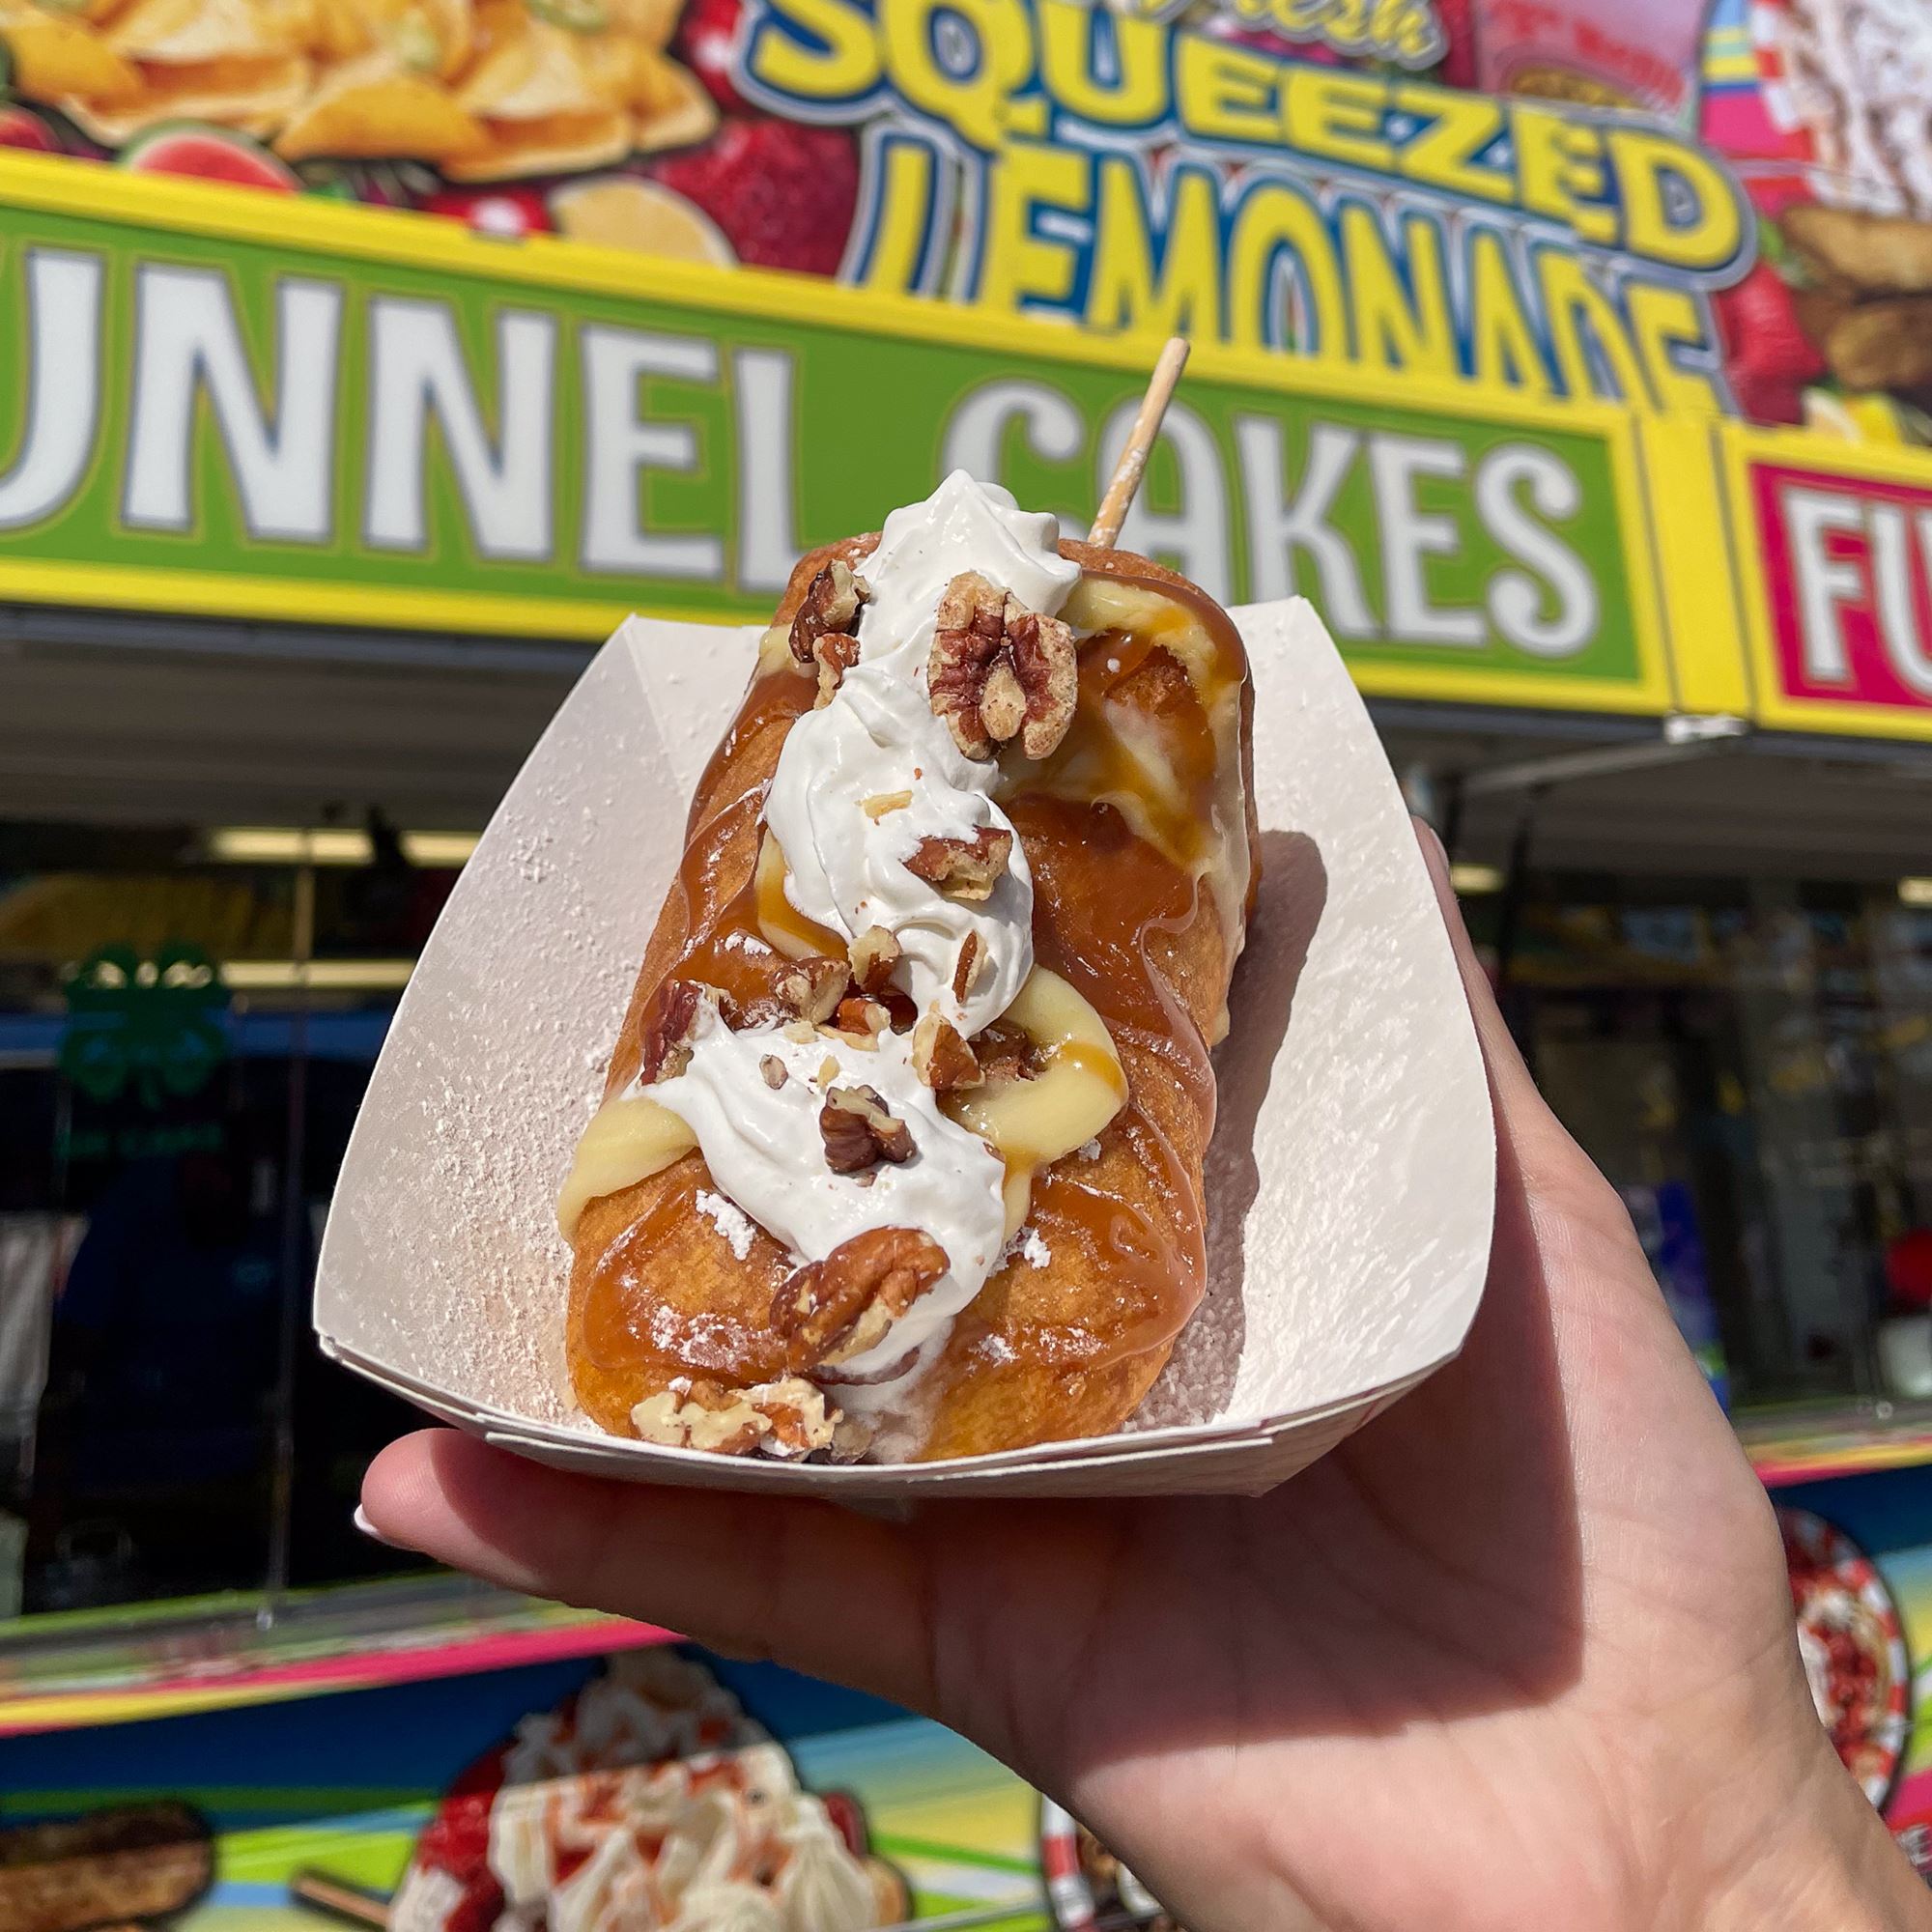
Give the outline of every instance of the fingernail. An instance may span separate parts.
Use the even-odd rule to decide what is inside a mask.
[[[1446,910],[1460,910],[1453,884],[1451,865],[1444,843],[1433,826],[1418,816],[1411,821],[1425,863],[1439,900]]]
[[[403,1549],[406,1546],[394,1543],[376,1528],[359,1502],[354,1510],[352,1519],[355,1528],[363,1536],[388,1548]]]
[[[1415,817],[1411,820],[1417,837],[1432,870],[1447,875],[1450,864],[1444,843],[1434,826],[1426,819]]]

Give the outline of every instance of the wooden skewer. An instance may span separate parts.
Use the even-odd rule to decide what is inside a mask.
[[[1185,337],[1170,337],[1158,358],[1125,446],[1115,468],[1088,539],[1098,548],[1114,547],[1143,479],[1146,465],[1168,406],[1188,358],[1190,345]]]
[[[388,1904],[379,1896],[312,1869],[298,1871],[290,1881],[291,1899],[344,1922],[375,1928],[386,1928],[389,1922]]]

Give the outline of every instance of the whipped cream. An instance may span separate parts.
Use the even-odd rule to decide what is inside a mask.
[[[1007,873],[981,904],[946,898],[903,864],[926,836],[970,837],[981,828],[1013,829],[991,796],[999,764],[967,759],[931,708],[924,682],[939,599],[953,577],[975,570],[1040,614],[1056,614],[1080,578],[1080,566],[1059,556],[1057,519],[1020,511],[1009,493],[953,470],[924,502],[895,510],[886,521],[877,549],[858,565],[870,593],[856,629],[861,654],[826,706],[798,718],[787,735],[768,793],[764,817],[787,863],[786,897],[802,915],[852,939],[874,923],[895,931],[904,955],[895,977],[923,1012],[936,1009],[969,1037],[996,1018],[1016,996],[1032,965],[1032,877],[1016,837]],[[961,1006],[951,990],[954,967],[968,933],[979,936],[980,976]],[[874,818],[867,802],[910,793],[908,804]]]
[[[902,952],[893,978],[923,1015],[936,1012],[970,1038],[1010,1007],[1033,972],[1031,874],[1016,835],[1006,870],[983,902],[948,897],[905,866],[923,838],[1014,829],[992,796],[999,766],[966,758],[931,707],[924,681],[940,598],[954,576],[975,570],[1041,614],[1056,614],[1082,574],[1059,554],[1057,520],[1020,511],[1010,494],[953,471],[924,502],[895,511],[862,570],[869,593],[856,629],[861,653],[826,704],[796,719],[785,740],[766,798],[764,819],[786,863],[786,899],[805,917],[852,940],[874,925],[891,930]],[[686,1069],[648,1088],[648,1095],[691,1127],[718,1191],[788,1249],[795,1265],[819,1261],[859,1233],[898,1226],[927,1232],[946,1251],[950,1269],[875,1346],[826,1377],[845,1410],[885,1417],[941,1351],[952,1323],[999,1264],[1006,1235],[1005,1165],[980,1137],[948,1119],[911,1063],[911,1034],[884,1034],[869,1050],[829,1034],[793,1041],[775,1026],[733,1033],[708,1008],[700,1018]],[[829,1169],[817,1120],[826,1086],[869,1086],[910,1129],[918,1151],[911,1160],[848,1177]],[[978,938],[977,974],[962,1000],[952,989],[959,955],[969,937]],[[776,1054],[787,1077],[774,1090],[760,1063]]]
[[[788,1249],[796,1263],[818,1261],[858,1234],[892,1226],[927,1231],[948,1253],[950,1272],[916,1302],[876,1347],[840,1365],[841,1378],[868,1377],[914,1355],[918,1365],[984,1283],[1004,1247],[1003,1163],[978,1136],[948,1118],[910,1064],[911,1036],[884,1033],[870,1051],[830,1033],[800,1042],[770,1025],[733,1033],[709,1007],[701,1009],[687,1069],[641,1092],[685,1121],[696,1137],[716,1188]],[[910,1130],[918,1151],[905,1164],[881,1163],[862,1179],[836,1173],[828,1165],[818,1119],[828,1086],[870,1086]],[[779,1058],[787,1079],[773,1090],[760,1068],[768,1055]],[[827,1062],[836,1064],[837,1073],[820,1084]]]

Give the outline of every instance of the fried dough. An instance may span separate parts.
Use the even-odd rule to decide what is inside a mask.
[[[997,793],[1033,869],[1035,961],[1070,983],[1103,1018],[1125,1079],[1125,1103],[1095,1140],[1035,1173],[1024,1233],[963,1312],[919,1386],[921,1413],[911,1438],[888,1453],[921,1459],[965,1456],[1112,1431],[1129,1416],[1156,1377],[1205,1287],[1203,1162],[1215,1113],[1208,1047],[1225,1028],[1227,992],[1257,878],[1250,762],[1251,691],[1240,639],[1220,607],[1170,570],[1129,554],[1062,541],[1059,553],[1085,572],[1063,612],[1081,633],[1077,710],[1064,745],[1037,766],[1010,755]],[[694,1382],[742,1390],[800,1372],[799,1352],[772,1317],[794,1265],[779,1241],[748,1221],[735,1230],[697,1198],[714,1185],[702,1155],[694,1151],[636,1182],[591,1197],[575,1222],[566,1333],[571,1378],[582,1407],[606,1430],[633,1435],[638,1406]],[[815,687],[785,651],[784,635],[818,575],[835,559],[862,569],[878,537],[853,538],[806,556],[792,576],[743,706],[696,789],[682,869],[653,934],[608,1070],[607,1103],[637,1076],[665,988],[684,976],[707,981],[742,1008],[755,1007],[789,962],[753,926],[764,793],[793,722],[811,709]]]

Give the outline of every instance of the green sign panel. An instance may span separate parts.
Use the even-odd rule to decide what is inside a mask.
[[[1082,529],[1131,419],[1150,355],[1144,345],[747,271],[696,270],[561,242],[493,242],[433,221],[7,157],[0,161],[0,595],[283,619],[595,638],[628,610],[732,619],[763,615],[802,549],[863,528],[962,466]],[[1667,703],[1634,433],[1615,413],[1406,388],[1363,400],[1360,379],[1293,358],[1203,350],[1182,387],[1123,543],[1165,558],[1229,602],[1308,593],[1372,688],[1518,702],[1662,710]]]

